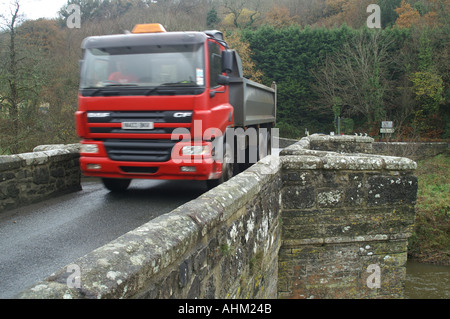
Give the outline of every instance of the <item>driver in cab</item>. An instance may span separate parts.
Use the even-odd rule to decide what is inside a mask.
[[[135,75],[131,74],[129,68],[124,61],[118,60],[117,60],[115,64],[116,66],[116,71],[110,74],[109,78],[108,76],[108,81],[116,82],[122,84],[134,83],[138,81],[138,79]]]

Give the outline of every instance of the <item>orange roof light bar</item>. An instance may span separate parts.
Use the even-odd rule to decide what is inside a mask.
[[[153,23],[151,24],[138,24],[133,28],[132,33],[154,33],[167,32],[165,29],[161,24],[157,23]]]

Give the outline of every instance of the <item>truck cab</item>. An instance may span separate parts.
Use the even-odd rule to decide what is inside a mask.
[[[169,179],[206,180],[212,187],[228,179],[236,172],[236,154],[232,153],[235,146],[226,141],[226,130],[236,127],[235,116],[239,116],[230,101],[233,80],[239,82],[241,69],[239,57],[235,51],[229,50],[220,31],[192,32],[166,32],[160,24],[137,25],[132,33],[125,34],[88,37],[82,43],[83,55],[79,94],[79,107],[75,114],[77,133],[81,138],[80,164],[83,175],[101,177],[106,187],[112,191],[126,190],[132,179]],[[275,113],[270,110],[273,116],[264,123],[257,121],[256,125],[273,126]]]

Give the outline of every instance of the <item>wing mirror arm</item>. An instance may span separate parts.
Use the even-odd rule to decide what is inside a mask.
[[[219,74],[217,80],[217,84],[226,86],[230,84],[230,80],[229,73],[230,75],[233,71],[234,54],[233,51],[229,50],[226,50],[222,51],[222,72],[228,75]],[[214,97],[216,93],[226,93],[226,89],[225,91],[211,91],[210,94],[210,98]]]

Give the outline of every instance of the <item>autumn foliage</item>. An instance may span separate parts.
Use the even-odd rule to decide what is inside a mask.
[[[15,0],[10,9],[0,13],[0,154],[30,151],[37,145],[51,143],[77,143],[73,114],[77,108],[80,50],[81,42],[86,36],[119,33],[131,30],[136,23],[159,22],[169,31],[219,29],[223,31],[230,46],[238,51],[242,59],[245,76],[269,86],[275,81],[278,85],[278,104],[277,121],[282,134],[288,137],[301,137],[305,131],[327,133],[335,130],[335,119],[337,115],[345,119],[350,132],[366,132],[377,136],[381,120],[393,120],[397,128],[398,138],[413,137],[450,138],[449,80],[450,70],[448,51],[450,28],[449,24],[450,0],[277,0],[170,0],[160,1],[138,0],[70,0],[61,8],[58,19],[25,20],[20,17],[22,0]],[[368,29],[366,25],[368,14],[366,10],[369,4],[378,4],[381,10],[382,29]],[[81,28],[68,28],[66,22],[69,14],[65,9],[71,2],[81,7]],[[13,18],[14,9],[18,9],[18,15]]]
[[[409,3],[404,0],[402,0],[400,7],[395,10],[398,15],[396,22],[396,26],[400,28],[410,28],[414,26],[441,27],[443,26],[442,19],[446,17],[448,18],[448,14],[450,9],[450,0],[433,0],[427,1],[427,6],[423,5],[418,5],[416,8]]]

